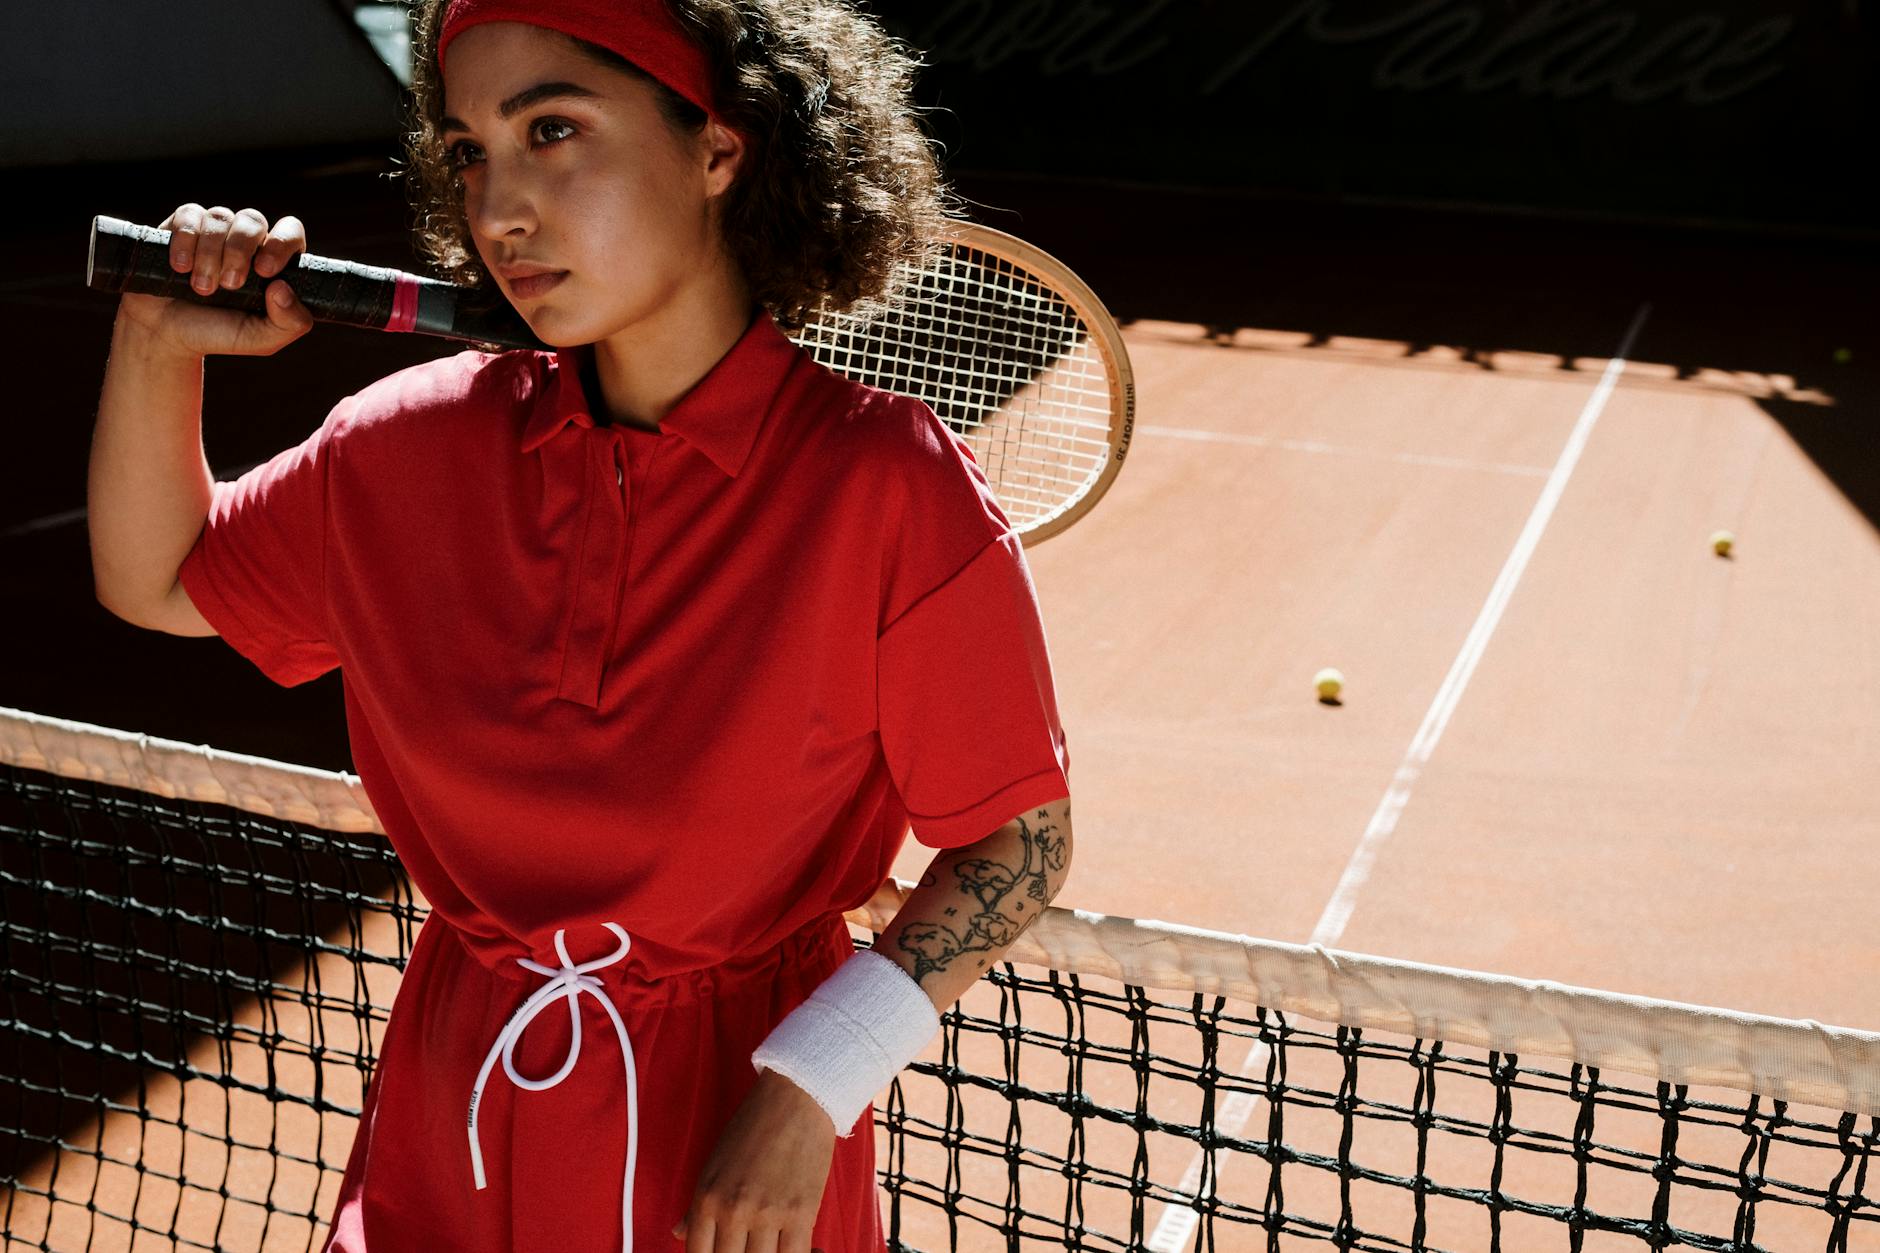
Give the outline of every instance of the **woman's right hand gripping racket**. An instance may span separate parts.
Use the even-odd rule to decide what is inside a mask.
[[[287,215],[272,224],[253,208],[235,212],[220,206],[208,209],[191,202],[177,208],[151,235],[152,267],[160,262],[184,299],[149,293],[150,287],[121,286],[120,315],[167,346],[191,355],[271,355],[311,330],[315,320],[288,282],[277,278],[307,247],[304,227],[298,219]],[[206,303],[217,296],[260,286],[259,299],[246,306]],[[94,259],[97,226],[94,221]]]

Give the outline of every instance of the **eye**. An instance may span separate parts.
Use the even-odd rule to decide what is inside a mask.
[[[446,154],[451,168],[461,171],[475,161],[478,150],[475,144],[466,140],[461,140],[447,147]],[[531,124],[530,132],[533,136],[543,127],[559,128],[573,134],[575,127],[557,118],[544,117]],[[547,140],[545,146],[560,142],[563,137]]]

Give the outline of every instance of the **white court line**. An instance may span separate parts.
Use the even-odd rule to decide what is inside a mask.
[[[1424,767],[1429,761],[1547,527],[1581,455],[1625,365],[1633,343],[1651,309],[1649,302],[1640,306],[1577,421],[1485,603],[1311,935],[1308,945],[1328,948],[1341,937],[1385,841],[1392,835]],[[1194,1209],[1166,1204],[1145,1247],[1158,1253],[1178,1253],[1192,1233],[1198,1217]],[[1255,1097],[1237,1091],[1224,1103],[1216,1125],[1222,1135],[1237,1136],[1254,1111]],[[1192,1197],[1199,1188],[1204,1157],[1197,1151],[1177,1190]],[[1241,1078],[1266,1065],[1268,1049],[1261,1043],[1252,1049],[1237,1071]],[[1216,1161],[1217,1177],[1231,1154],[1221,1154]]]
[[[1334,445],[1321,442],[1138,424],[1136,432],[1204,442],[1229,443],[1293,451],[1357,457],[1447,468],[1484,471],[1521,476],[1541,477],[1550,473],[1546,467],[1476,462],[1465,459],[1413,453],[1381,453],[1366,449]]]

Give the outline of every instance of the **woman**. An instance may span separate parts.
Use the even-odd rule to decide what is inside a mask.
[[[965,446],[924,404],[849,382],[816,364],[783,334],[810,313],[883,301],[894,262],[921,256],[945,197],[906,96],[913,63],[871,23],[837,0],[435,0],[420,12],[411,155],[421,246],[441,271],[509,299],[553,352],[462,353],[397,372],[340,401],[312,437],[230,484],[209,479],[199,437],[202,357],[275,352],[311,326],[287,283],[271,283],[266,318],[136,295],[123,297],[93,446],[90,519],[99,598],[125,619],[172,633],[222,636],[283,685],[341,668],[353,760],[389,836],[434,911],[413,947],[334,1211],[329,1250],[680,1248],[697,1253],[880,1250],[870,1099],[933,1038],[938,1018],[1059,889],[1069,862],[1068,758],[1023,549]],[[202,290],[279,272],[307,243],[300,221],[188,204],[171,214],[172,263]],[[884,878],[910,827],[938,856],[872,952],[855,953],[841,918]]]

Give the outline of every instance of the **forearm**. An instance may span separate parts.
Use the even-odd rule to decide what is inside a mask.
[[[875,951],[902,965],[940,1011],[948,1010],[1042,912],[1067,878],[1072,846],[1069,797],[1027,812],[979,842],[939,853],[875,945]]]
[[[164,600],[175,586],[177,571],[199,534],[210,507],[214,482],[201,445],[202,358],[160,344],[121,315],[116,322],[92,441],[88,479],[88,517],[95,590],[102,605],[133,622]]]

